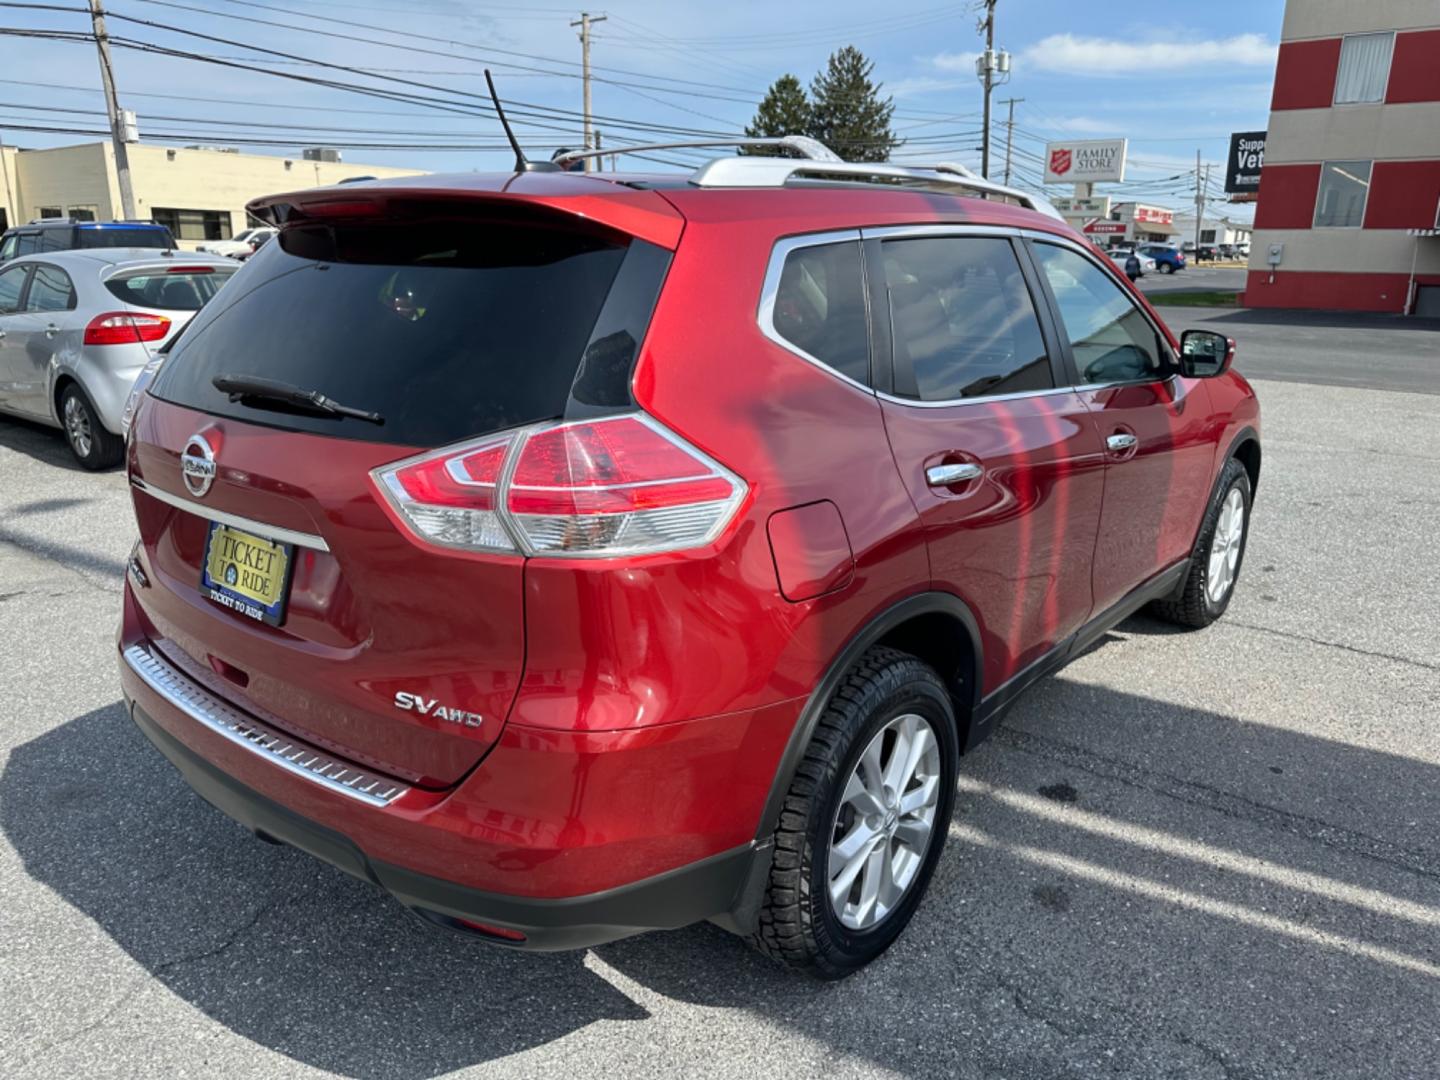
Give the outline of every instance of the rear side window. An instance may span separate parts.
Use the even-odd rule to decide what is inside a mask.
[[[565,416],[575,396],[594,406],[628,406],[630,372],[668,261],[668,254],[641,241],[579,229],[568,214],[511,211],[496,219],[378,221],[289,227],[253,257],[245,274],[195,317],[153,385],[152,394],[176,404],[272,427],[417,447],[439,446],[521,424]],[[249,375],[283,381],[385,417],[381,426],[231,401],[210,382],[220,374]],[[621,274],[634,256],[644,272]]]
[[[924,401],[944,401],[1053,388],[1053,374],[1035,308],[1013,248],[1005,238],[948,236],[883,241],[882,248],[884,272],[889,300],[894,353],[894,393]]]
[[[45,252],[67,250],[71,247],[72,229],[68,227],[46,229],[40,233],[37,248],[38,252]]]
[[[859,382],[868,384],[870,377],[869,341],[860,246],[858,240],[796,248],[786,256],[774,300],[771,324],[777,336],[811,358]]]
[[[45,265],[36,265],[25,304],[26,312],[49,312],[69,310],[75,306],[75,293],[70,279],[64,271],[56,267]]]
[[[183,270],[146,271],[113,276],[105,284],[109,292],[124,303],[138,306],[185,311],[197,311],[210,301],[219,289],[235,272],[230,270],[187,271]]]
[[[169,232],[162,228],[134,228],[107,226],[94,228],[80,228],[76,230],[76,246],[81,249],[131,247],[164,249],[172,247]]]

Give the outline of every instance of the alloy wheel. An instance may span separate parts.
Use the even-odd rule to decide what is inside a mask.
[[[1207,597],[1212,604],[1220,604],[1230,591],[1235,579],[1243,541],[1245,522],[1244,496],[1236,486],[1229,491],[1223,503],[1212,540],[1208,560],[1206,584]]]
[[[89,418],[78,396],[72,394],[66,398],[63,418],[67,435],[74,451],[81,459],[90,456],[92,444],[92,436]]]
[[[826,880],[833,912],[843,925],[852,930],[869,930],[886,918],[900,903],[920,871],[933,834],[942,774],[940,747],[929,720],[910,712],[891,721],[871,738],[846,784],[832,829]]]

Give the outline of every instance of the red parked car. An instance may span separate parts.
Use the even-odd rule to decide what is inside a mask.
[[[945,841],[960,756],[988,735],[1017,694],[1143,605],[1184,626],[1204,626],[1226,611],[1240,568],[1260,462],[1257,399],[1231,365],[1234,343],[1204,330],[1175,337],[1105,256],[1029,197],[950,170],[737,156],[682,177],[552,172],[412,178],[272,196],[249,210],[281,228],[174,345],[135,416],[127,462],[141,537],[130,560],[118,646],[125,694],[136,723],[206,799],[265,838],[291,844],[387,890],[424,919],[478,939],[536,949],[572,948],[710,918],[794,966],[835,978],[871,961],[897,937],[920,903]]]

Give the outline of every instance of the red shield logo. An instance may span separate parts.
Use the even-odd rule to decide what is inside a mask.
[[[1072,151],[1068,149],[1058,149],[1051,152],[1049,162],[1050,171],[1056,175],[1063,175],[1070,170],[1072,163]]]

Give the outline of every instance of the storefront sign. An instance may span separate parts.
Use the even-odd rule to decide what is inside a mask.
[[[1096,181],[1123,181],[1127,147],[1127,139],[1077,141],[1053,142],[1047,144],[1044,181],[1048,183],[1086,183]]]

